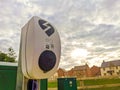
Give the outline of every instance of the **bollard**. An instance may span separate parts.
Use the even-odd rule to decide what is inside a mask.
[[[41,79],[40,82],[40,90],[48,90],[48,79]]]

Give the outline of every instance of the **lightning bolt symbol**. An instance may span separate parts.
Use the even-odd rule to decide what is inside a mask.
[[[46,31],[50,29],[51,28],[48,22],[47,22],[42,25],[46,26],[46,28],[44,30]]]
[[[42,20],[39,20],[38,22],[40,26],[42,29],[43,30],[44,30],[47,35],[50,36],[54,33],[54,29],[53,26],[46,21]]]

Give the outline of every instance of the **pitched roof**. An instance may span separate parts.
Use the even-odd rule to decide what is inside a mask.
[[[120,66],[120,60],[114,60],[116,61],[111,61],[105,62],[104,60],[101,66],[102,68],[106,67],[115,66]]]
[[[75,70],[83,70],[87,69],[88,65],[83,65],[81,66],[76,66],[72,69]]]
[[[59,68],[58,71],[61,71],[66,72],[66,70],[61,68]]]

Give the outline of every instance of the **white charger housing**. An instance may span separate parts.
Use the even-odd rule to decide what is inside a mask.
[[[57,70],[59,64],[61,52],[61,44],[59,35],[55,28],[48,22],[36,16],[33,16],[28,22],[22,29],[21,38],[21,54],[22,69],[23,75],[29,79],[39,79],[48,78],[54,74]]]

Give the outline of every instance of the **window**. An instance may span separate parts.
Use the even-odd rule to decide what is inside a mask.
[[[105,71],[105,68],[102,69]]]
[[[119,72],[120,74],[120,69]]]
[[[117,73],[118,76],[120,73],[118,72]]]
[[[108,74],[113,75],[114,71],[115,70],[111,70],[107,71]]]
[[[118,69],[118,66],[116,66],[116,69]]]
[[[104,73],[104,76],[106,76],[106,73]]]

